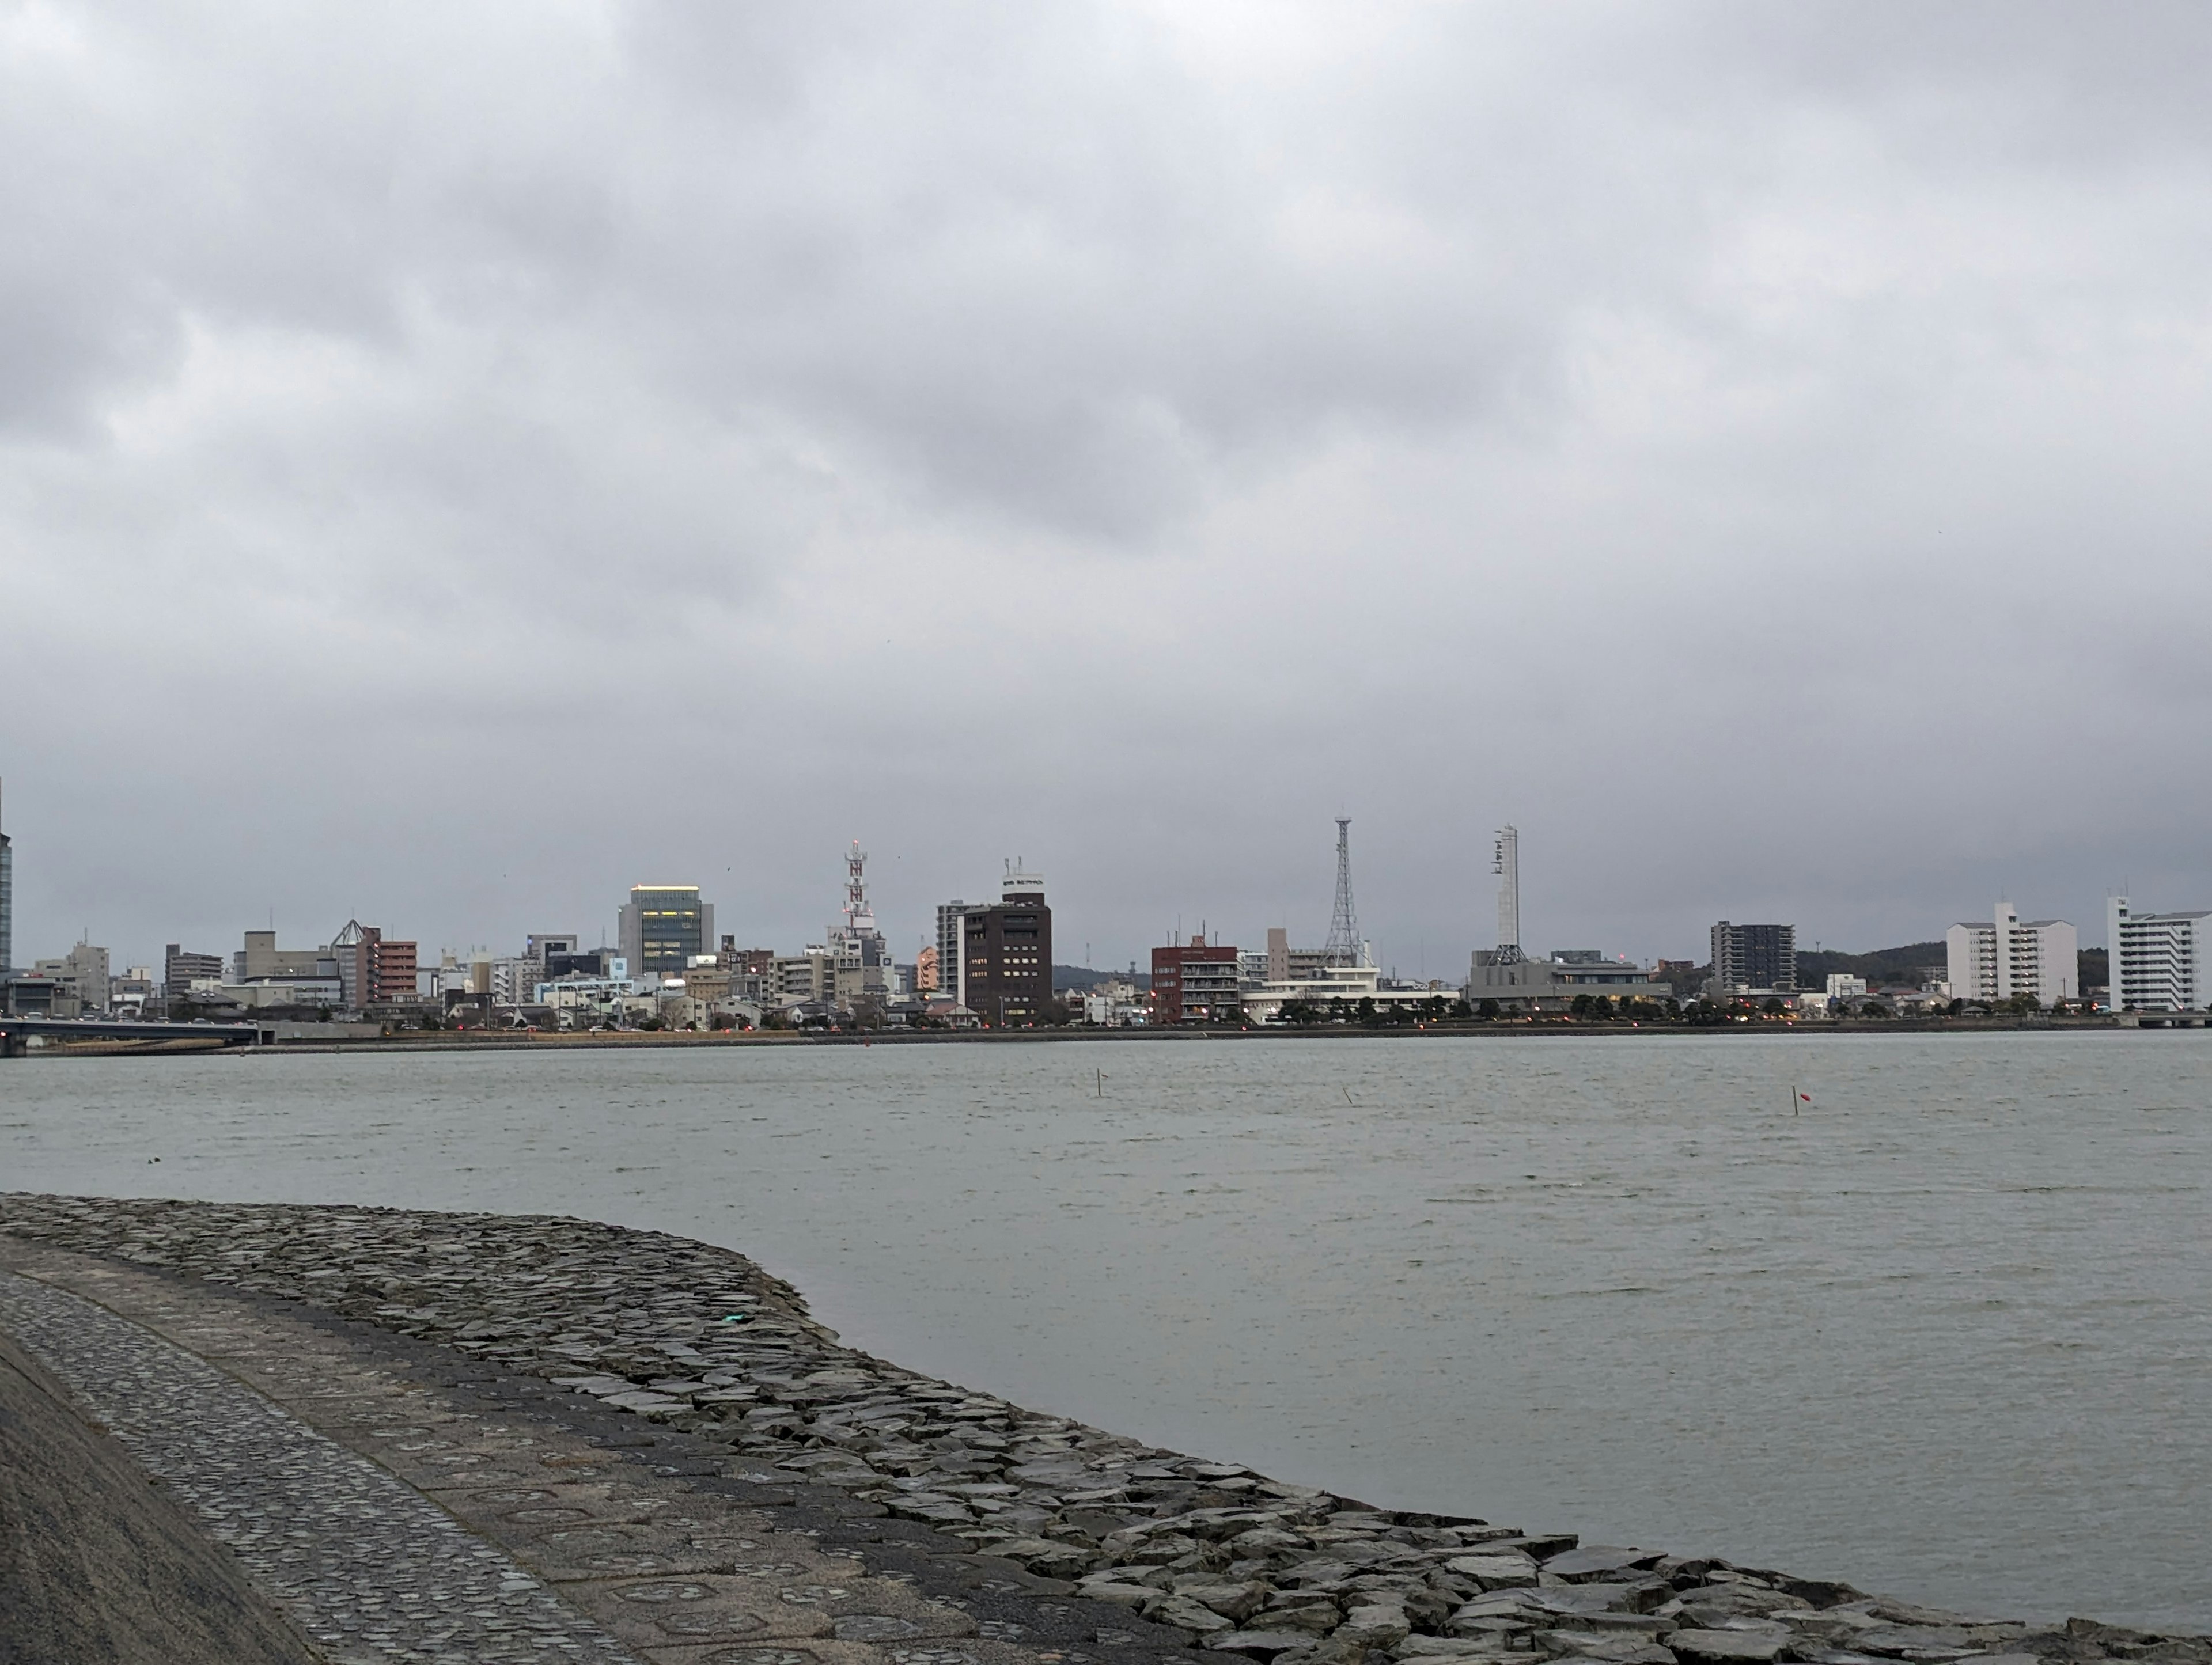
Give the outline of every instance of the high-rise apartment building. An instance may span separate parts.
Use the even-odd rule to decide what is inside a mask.
[[[647,973],[680,977],[693,956],[714,952],[714,908],[702,901],[697,885],[635,885],[620,915],[619,938],[622,952],[634,976]]]
[[[960,992],[960,965],[963,939],[963,920],[971,905],[960,899],[937,905],[936,913],[936,966],[939,990],[957,1000]]]
[[[405,1004],[418,999],[418,949],[416,942],[384,938],[380,933],[370,945],[368,964],[368,986],[372,1001],[380,1004]]]
[[[1993,1002],[2027,996],[2045,1005],[2079,997],[2078,938],[2075,926],[2062,921],[2021,921],[2013,903],[2000,902],[1990,922],[1964,921],[1953,924],[1947,933],[1948,976],[1954,998]]]
[[[411,1003],[417,999],[418,945],[414,941],[386,939],[380,927],[366,927],[350,920],[325,951],[325,957],[335,960],[343,1006],[356,1011],[372,1005]]]
[[[1045,1021],[1052,993],[1051,917],[1042,876],[1025,871],[1017,860],[1007,863],[1000,902],[989,907],[966,907],[961,915],[958,1000],[990,1027],[1023,1026]]]
[[[2212,1006],[2212,912],[2136,913],[2124,896],[2108,900],[2109,1008],[2114,1012],[2193,1011]]]
[[[1710,944],[1712,987],[1723,997],[1758,992],[1781,994],[1795,993],[1796,984],[1794,926],[1776,924],[1735,925],[1723,920],[1711,927]]]

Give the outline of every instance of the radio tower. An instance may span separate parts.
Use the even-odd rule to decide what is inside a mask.
[[[846,903],[844,908],[848,933],[856,937],[872,935],[875,931],[875,920],[866,897],[865,874],[866,854],[858,841],[854,840],[847,857],[848,876]]]
[[[1334,966],[1358,966],[1363,963],[1363,950],[1354,908],[1349,861],[1348,831],[1351,817],[1336,817],[1338,829],[1336,888],[1331,926],[1324,951],[1326,963]]]

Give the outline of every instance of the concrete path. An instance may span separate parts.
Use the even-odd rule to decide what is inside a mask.
[[[638,1665],[1078,1665],[1098,1654],[1015,1643],[1073,1607],[1048,1600],[1056,1587],[983,1557],[963,1557],[967,1599],[892,1568],[871,1572],[862,1548],[839,1545],[793,1493],[727,1478],[731,1465],[685,1452],[684,1436],[637,1432],[638,1421],[529,1383],[500,1382],[457,1359],[441,1383],[439,1349],[414,1348],[303,1310],[60,1250],[0,1242],[0,1326],[66,1389],[80,1416],[97,1420],[225,1553],[230,1565],[313,1643],[285,1654],[281,1623],[264,1651],[140,1652],[137,1658],[326,1659],[338,1665],[403,1661],[638,1662]],[[41,1650],[37,1616],[12,1610],[0,1620],[0,1659],[134,1657]]]
[[[0,1660],[72,1665],[161,1660],[177,1665],[306,1665],[316,1657],[302,1637],[252,1587],[241,1571],[104,1431],[88,1424],[64,1387],[14,1342],[0,1335]]]

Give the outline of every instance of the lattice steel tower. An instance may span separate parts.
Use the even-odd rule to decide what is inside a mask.
[[[848,933],[856,936],[870,935],[876,932],[874,917],[867,899],[865,876],[866,854],[855,839],[851,844],[846,860],[848,873],[844,912]]]
[[[1333,966],[1357,966],[1362,963],[1363,949],[1356,919],[1349,864],[1348,830],[1351,817],[1336,817],[1338,829],[1336,888],[1331,926],[1324,951],[1327,963]]]

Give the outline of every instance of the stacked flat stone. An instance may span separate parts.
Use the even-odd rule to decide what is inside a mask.
[[[847,1347],[810,1316],[799,1292],[738,1254],[681,1238],[572,1219],[339,1207],[0,1196],[0,1231],[304,1303],[454,1348],[730,1446],[738,1472],[795,1474],[1188,1634],[1194,1645],[1286,1665],[1418,1660],[1603,1662],[1603,1665],[1864,1665],[2132,1659],[2212,1665],[2212,1638],[2160,1638],[2075,1619],[2061,1630],[1972,1619],[1869,1595],[1849,1586],[1644,1549],[1581,1546],[1571,1534],[1529,1534],[1466,1517],[1385,1510],[1133,1441],[913,1373]]]

